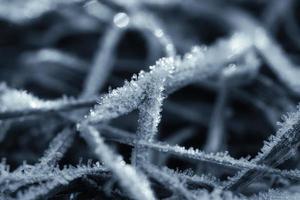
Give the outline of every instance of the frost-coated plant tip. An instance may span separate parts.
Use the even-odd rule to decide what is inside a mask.
[[[300,199],[300,164],[299,160],[300,128],[300,58],[300,23],[299,19],[300,3],[295,0],[281,1],[237,0],[187,1],[169,0],[69,0],[65,1],[51,0],[1,0],[0,5],[0,99],[0,200],[29,200],[44,199],[53,200],[134,199],[139,200],[170,199],[237,200]]]

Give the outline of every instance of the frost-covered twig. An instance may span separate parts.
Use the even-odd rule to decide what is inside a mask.
[[[280,127],[275,135],[271,135],[269,139],[264,144],[260,152],[251,162],[255,164],[264,165],[275,167],[282,163],[294,155],[296,150],[300,143],[300,133],[299,128],[300,124],[299,122],[300,116],[299,105],[297,111],[287,114],[287,116],[284,116],[284,122],[279,123]],[[235,190],[246,186],[252,182],[255,179],[264,174],[261,172],[249,169],[243,171],[236,176],[232,178],[227,187],[229,189]]]
[[[162,94],[163,86],[165,78],[157,77],[159,78],[154,78],[150,81],[155,84],[150,85],[146,88],[147,94],[146,98],[143,102],[139,107],[139,114],[138,127],[136,136],[137,140],[142,140],[152,142],[155,138],[160,120],[160,113],[163,99]],[[143,147],[141,147],[137,144],[134,149],[132,155],[132,161],[135,165],[139,166],[143,163],[150,159],[148,150]]]
[[[194,127],[189,127],[181,129],[180,130],[173,133],[168,137],[164,139],[165,142],[171,145],[182,144],[182,143],[187,141],[187,140],[192,138],[192,136],[195,136],[196,130],[196,128]],[[159,166],[163,166],[166,164],[169,157],[170,156],[166,154],[162,154],[158,152],[157,151],[154,157],[156,156],[156,159],[151,160],[155,163],[153,164],[155,164]]]
[[[249,200],[269,200],[273,199],[280,200],[287,200],[285,199],[292,200],[298,200],[300,197],[300,193],[298,192],[294,192],[286,191],[279,189],[272,189],[267,192],[263,192],[257,195],[254,195],[249,198]]]
[[[101,126],[105,132],[109,132],[103,135],[108,139],[112,139],[114,141],[133,146],[134,144],[138,144],[145,147],[150,148],[154,150],[162,153],[166,153],[186,158],[192,159],[197,161],[215,164],[224,167],[237,170],[253,170],[258,172],[262,172],[268,174],[274,174],[280,176],[285,177],[296,180],[300,180],[300,172],[297,170],[280,170],[272,168],[263,164],[259,164],[254,162],[250,162],[249,160],[243,158],[241,159],[235,159],[226,153],[228,152],[223,153],[217,152],[219,153],[208,153],[195,149],[191,148],[187,149],[184,147],[176,145],[171,145],[160,142],[134,141],[136,139],[128,132],[111,127],[107,126]],[[110,136],[113,134],[115,136]]]
[[[51,142],[48,149],[46,151],[44,155],[40,160],[39,166],[40,165],[55,165],[56,163],[64,154],[71,145],[74,139],[75,133],[74,135],[74,130],[69,129],[67,128],[57,135]]]
[[[106,95],[104,95],[99,104],[91,111],[89,116],[87,116],[86,121],[91,124],[94,124],[108,120],[130,112],[139,106],[146,96],[146,91],[147,85],[151,85],[151,82],[154,77],[158,76],[166,79],[164,85],[166,94],[169,94],[191,83],[199,81],[214,75],[223,68],[225,64],[237,58],[247,52],[251,47],[251,42],[248,37],[243,34],[236,34],[227,40],[221,40],[210,48],[194,48],[191,53],[187,53],[182,59],[177,57],[175,58],[163,58],[158,61],[155,66],[149,67],[153,70],[147,73],[141,71],[138,78],[133,78],[129,83],[125,83],[123,87],[118,88]],[[170,69],[173,71],[171,76],[167,73]],[[215,54],[220,54],[219,58],[215,59]]]
[[[14,192],[18,190],[22,187],[30,186],[36,183],[43,182],[51,181],[55,181],[57,186],[62,185],[66,185],[77,178],[81,178],[88,175],[97,175],[101,176],[109,173],[109,171],[103,167],[98,163],[92,165],[79,165],[76,167],[66,167],[62,170],[57,167],[49,166],[45,166],[35,165],[37,166],[24,165],[20,166],[17,170],[5,174],[1,177],[0,182],[1,188],[1,192],[7,193],[8,192]]]
[[[92,166],[84,166],[70,167],[60,170],[57,168],[48,168],[50,169],[45,168],[44,174],[43,174],[37,170],[34,170],[28,173],[24,172],[26,173],[18,175],[16,173],[15,176],[19,178],[13,182],[6,182],[8,190],[13,192],[18,189],[22,186],[24,187],[24,183],[28,185],[28,189],[18,191],[17,195],[17,199],[26,199],[30,200],[37,199],[50,195],[50,193],[57,192],[62,189],[62,187],[66,186],[76,179],[91,175],[94,176],[106,177],[110,173],[98,163],[97,163]],[[38,186],[34,185],[34,183],[40,183]]]
[[[108,168],[112,170],[112,171],[118,178],[123,188],[135,199],[142,199],[151,200],[155,199],[154,195],[150,187],[150,184],[145,176],[141,172],[134,168],[130,165],[126,164],[123,160],[120,155],[115,155],[110,148],[106,145],[96,129],[90,126],[80,125],[79,128],[82,133],[82,135],[91,146],[94,147],[96,155],[103,161]]]
[[[164,185],[168,188],[173,191],[173,193],[177,194],[177,193],[185,199],[189,199],[193,200],[199,199],[196,195],[187,190],[187,189],[181,181],[175,176],[172,175],[174,174],[168,174],[170,173],[166,170],[162,170],[146,162],[147,163],[143,163],[143,168],[147,173],[150,176],[159,182],[163,185]]]
[[[53,112],[57,112],[68,111],[76,109],[87,108],[96,104],[96,98],[84,99],[80,99],[78,100],[71,98],[64,97],[60,99],[56,100],[44,100],[40,99],[25,91],[8,88],[5,84],[0,84],[0,100],[1,104],[0,109],[0,120],[36,115],[40,115]]]
[[[74,138],[74,131],[68,128],[57,135],[51,142],[43,157],[41,158],[39,163],[34,166],[24,165],[19,167],[18,169],[11,173],[7,173],[3,174],[0,180],[1,191],[4,192],[6,190],[13,191],[13,192],[24,186],[33,184],[39,182],[46,182],[50,179],[55,178],[55,174],[50,175],[51,172],[55,173],[58,169],[55,168],[56,163],[63,155],[71,144]],[[46,170],[48,172],[45,174]]]

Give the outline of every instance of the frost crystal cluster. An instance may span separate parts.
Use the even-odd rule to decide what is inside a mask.
[[[64,199],[69,200],[120,199],[152,200],[156,199],[175,200],[179,199],[196,200],[237,200],[300,199],[300,104],[300,19],[300,2],[293,0],[214,0],[208,1],[182,0],[0,0],[0,200]]]

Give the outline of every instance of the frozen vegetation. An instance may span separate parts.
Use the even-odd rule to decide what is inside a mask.
[[[0,157],[0,200],[66,199],[70,200],[103,199],[134,199],[138,200],[171,199],[235,200],[300,199],[300,104],[300,69],[298,65],[300,50],[300,3],[295,0],[201,0],[0,0]]]

